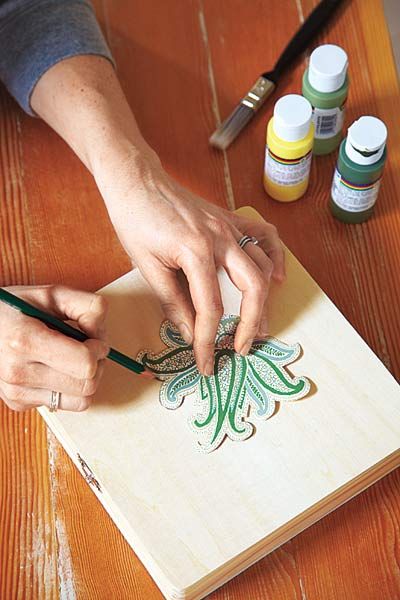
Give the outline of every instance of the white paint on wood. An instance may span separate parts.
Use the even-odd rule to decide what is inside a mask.
[[[76,600],[75,584],[74,580],[73,567],[68,538],[63,519],[57,510],[56,499],[59,493],[58,487],[59,485],[56,473],[56,466],[58,455],[58,442],[50,430],[48,430],[47,435],[50,476],[51,496],[53,512],[54,516],[57,542],[57,570],[60,600]]]
[[[208,76],[211,94],[211,105],[215,120],[215,127],[218,127],[221,123],[221,117],[219,107],[217,90],[212,62],[211,52],[209,44],[208,35],[202,0],[200,0],[199,15],[199,23],[207,61]],[[235,210],[235,200],[230,171],[229,163],[226,150],[222,150],[221,152],[223,156],[223,170],[227,197],[226,199],[228,210]],[[209,132],[210,136],[213,132]]]

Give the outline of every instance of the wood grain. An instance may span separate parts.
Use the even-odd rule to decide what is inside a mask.
[[[328,41],[344,46],[349,51],[351,86],[348,107],[347,124],[361,114],[374,114],[384,119],[390,130],[389,148],[390,156],[376,218],[363,226],[347,227],[333,221],[327,209],[329,185],[335,157],[320,157],[314,163],[310,189],[305,198],[293,206],[283,206],[266,197],[261,186],[262,148],[264,141],[265,122],[256,121],[252,130],[232,147],[229,154],[234,191],[242,189],[244,205],[251,198],[260,212],[278,225],[283,238],[318,282],[397,377],[400,373],[399,352],[399,317],[394,308],[397,304],[400,282],[394,275],[400,270],[399,244],[394,240],[400,227],[400,213],[395,191],[399,183],[399,129],[397,124],[398,82],[391,56],[391,50],[380,2],[347,2],[341,18],[331,28],[328,36],[322,35],[317,43]],[[400,598],[399,547],[399,505],[395,501],[386,511],[384,498],[388,493],[393,499],[393,488],[399,493],[398,472],[389,476],[361,496],[291,541],[291,553],[306,598]],[[220,4],[211,2],[205,6],[211,11],[209,21],[215,32],[209,34],[213,63],[217,71],[218,57],[229,53],[237,63],[240,51],[232,40],[231,47],[221,46],[217,27],[231,18],[232,27],[237,27],[236,17]],[[240,17],[252,21],[261,36],[266,19],[257,22],[256,6],[249,3],[241,7],[248,17]],[[255,148],[260,148],[258,162],[246,165],[247,178],[240,170],[244,157],[253,156]],[[216,80],[223,90],[228,75],[221,58]],[[391,519],[390,535],[379,534],[384,513]],[[316,2],[301,2],[305,16]],[[300,91],[300,73],[296,72],[295,78]],[[371,40],[379,40],[379,54]],[[353,577],[361,569],[365,576]],[[254,69],[250,70],[247,81],[253,77]],[[379,546],[379,553],[370,549]],[[279,93],[287,92],[284,85]],[[254,9],[252,18],[247,15]],[[347,543],[348,551],[342,551]]]
[[[323,156],[314,162],[312,182],[307,197],[291,207],[279,205],[266,197],[261,186],[265,122],[272,109],[272,104],[224,156],[207,147],[207,138],[219,117],[224,117],[260,71],[266,70],[315,0],[252,1],[236,0],[175,0],[126,3],[121,0],[98,0],[94,4],[118,62],[120,75],[143,132],[159,152],[168,170],[193,190],[226,206],[251,204],[279,227],[283,239],[396,376],[400,377],[398,300],[399,294],[399,208],[396,190],[400,187],[398,110],[399,90],[380,0],[353,0],[325,39],[345,45],[350,55],[351,87],[347,122],[366,111],[382,117],[389,126],[389,160],[375,219],[361,226],[347,227],[332,220],[327,209],[327,192],[335,158]],[[0,491],[0,598],[57,598],[60,578],[65,598],[110,598],[145,599],[160,598],[159,592],[57,443],[49,446],[57,456],[50,475],[43,427],[34,415],[15,415],[2,406],[0,417],[1,436]],[[129,268],[89,174],[62,141],[37,120],[29,119],[2,93],[0,117],[0,284],[60,281],[95,290]],[[399,475],[397,471],[211,595],[212,599],[257,599],[346,600],[350,598],[393,600],[400,597]],[[301,64],[279,89],[279,94],[300,89]],[[25,517],[31,506],[36,518]]]
[[[53,600],[58,597],[58,578],[57,571],[58,549],[47,456],[46,429],[42,420],[36,412],[18,413],[10,411],[1,401],[0,409],[0,599],[25,598]],[[20,113],[2,88],[0,94],[0,271],[0,285],[27,284],[32,283],[32,271],[30,249],[28,214],[26,207],[26,191],[23,175],[23,161],[20,130]]]
[[[396,375],[400,377],[400,357],[397,351],[400,334],[400,320],[387,314],[395,303],[400,291],[399,277],[388,286],[388,279],[399,269],[400,259],[398,246],[394,239],[400,226],[400,214],[395,192],[399,159],[399,133],[396,103],[399,91],[393,60],[383,69],[383,56],[391,57],[390,43],[380,3],[381,2],[346,2],[339,19],[329,30],[329,35],[319,37],[318,43],[329,41],[343,46],[349,52],[351,84],[346,122],[347,126],[360,114],[374,114],[384,119],[390,131],[388,149],[390,157],[375,218],[366,224],[354,227],[347,227],[331,218],[328,201],[335,156],[319,157],[313,161],[311,184],[305,197],[297,203],[284,205],[267,197],[262,186],[263,152],[266,122],[272,113],[273,102],[229,150],[229,165],[238,205],[250,204],[277,225],[283,239],[311,274],[373,348],[378,355]],[[282,42],[276,42],[272,36],[286,27],[291,33],[299,24],[291,22],[289,6],[272,14],[269,5],[261,2],[244,3],[238,2],[234,11],[224,2],[205,2],[206,21],[210,23],[209,30],[210,46],[218,92],[222,95],[223,114],[227,113],[243,91],[236,88],[228,107],[223,97],[224,91],[233,87],[231,70],[226,68],[225,57],[229,54],[233,65],[241,64],[242,81],[251,82],[257,72],[271,64]],[[237,30],[241,23],[245,23],[244,33],[251,27],[256,44],[265,37],[266,23],[270,20],[281,25],[268,32],[268,42],[273,41],[268,51],[272,57],[256,54],[256,58],[249,57],[244,64],[240,60],[243,44],[239,44]],[[301,92],[301,75],[305,67],[304,60],[276,93]],[[379,61],[371,43],[366,42],[372,39],[379,39],[380,46]],[[305,16],[316,2],[303,2],[302,7]],[[222,27],[236,34],[221,38]],[[362,67],[356,57],[363,55]]]
[[[213,83],[208,51],[207,33],[204,26],[204,18],[199,0],[176,0],[165,2],[148,2],[146,6],[138,2],[133,9],[131,3],[121,1],[105,3],[105,14],[109,43],[118,66],[118,72],[128,98],[143,134],[158,153],[166,169],[182,183],[201,195],[212,198],[215,203],[233,208],[232,192],[225,157],[220,153],[209,153],[208,132],[215,127],[218,109],[213,94]]]

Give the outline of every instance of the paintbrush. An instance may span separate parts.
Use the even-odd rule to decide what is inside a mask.
[[[88,340],[89,338],[86,334],[58,318],[41,310],[4,289],[0,287],[0,301],[5,303],[26,315],[35,318],[51,328],[71,338],[81,342]],[[143,377],[152,379],[156,379],[155,375],[145,368],[143,364],[135,360],[113,348],[110,348],[107,358],[117,363],[135,373]]]
[[[327,23],[343,0],[322,0],[311,13],[283,51],[272,70],[261,75],[231,114],[217,129],[210,138],[210,144],[221,150],[225,150],[234,140],[253,117],[274,90],[282,74],[304,51],[315,37]]]

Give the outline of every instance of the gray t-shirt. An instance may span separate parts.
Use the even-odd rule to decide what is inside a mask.
[[[0,0],[0,79],[25,111],[30,114],[34,114],[30,105],[30,98],[37,81],[51,66],[68,57],[91,54],[104,56],[113,62],[112,56],[97,22],[89,0]]]

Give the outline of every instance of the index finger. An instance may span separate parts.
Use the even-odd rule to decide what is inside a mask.
[[[11,349],[28,361],[43,363],[61,373],[67,374],[78,379],[92,379],[96,374],[99,361],[107,356],[110,347],[102,340],[90,339],[82,343],[72,339],[57,331],[49,329],[46,325],[27,316],[21,323],[20,327],[13,332],[13,336],[9,343]]]

